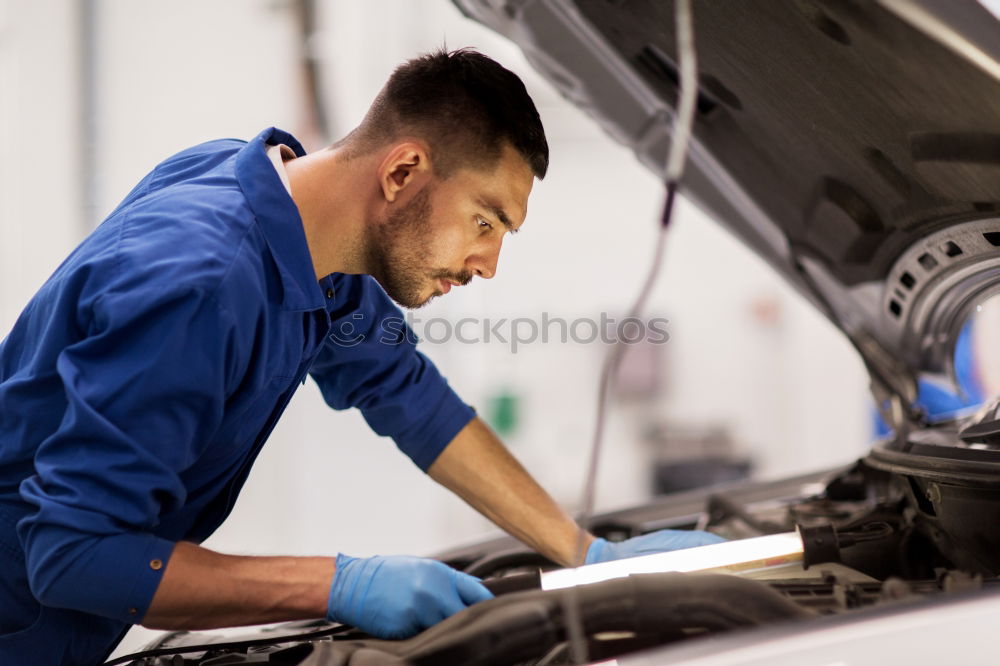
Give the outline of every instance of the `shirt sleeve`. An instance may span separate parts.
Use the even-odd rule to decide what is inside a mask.
[[[358,407],[369,425],[379,435],[392,437],[399,448],[425,473],[446,446],[475,415],[474,410],[460,399],[430,360],[416,349],[416,338],[403,316],[372,278],[366,276],[340,288],[352,290],[346,301],[352,305],[333,312],[331,332],[310,372],[320,388],[326,402],[335,409]]]
[[[24,549],[32,591],[43,605],[68,608],[134,623],[143,619],[175,544],[152,534],[160,516],[182,505],[187,495],[179,474],[197,460],[202,448],[221,421],[228,371],[225,349],[235,330],[228,316],[209,295],[193,288],[171,293],[130,292],[126,294],[106,293],[94,301],[87,336],[60,352],[55,369],[65,391],[66,407],[58,429],[41,444],[35,458],[35,474],[21,483],[21,497],[37,510],[19,522],[18,530]]]

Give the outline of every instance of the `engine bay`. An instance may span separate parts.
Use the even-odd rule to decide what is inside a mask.
[[[732,486],[667,496],[644,506],[599,516],[591,528],[596,535],[617,541],[660,528],[706,529],[732,541],[819,527],[835,535],[836,549],[824,548],[820,563],[783,562],[736,573],[646,573],[559,590],[540,590],[540,576],[559,567],[507,537],[441,554],[439,558],[454,567],[482,578],[497,598],[474,606],[403,642],[374,640],[352,628],[323,621],[286,623],[236,637],[186,632],[167,633],[143,652],[111,662],[150,666],[245,664],[291,664],[309,666],[340,664],[571,664],[565,617],[575,603],[586,636],[589,659],[598,661],[707,636],[803,622],[822,623],[828,618],[902,607],[998,587],[994,570],[974,556],[955,558],[957,544],[932,513],[934,500],[920,494],[923,480],[879,470],[863,460],[846,469],[778,482]]]

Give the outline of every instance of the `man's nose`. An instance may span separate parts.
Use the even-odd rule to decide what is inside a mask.
[[[484,248],[482,252],[476,253],[469,258],[468,264],[475,274],[486,279],[492,278],[496,273],[500,250],[501,246],[501,242],[497,242],[488,248]]]

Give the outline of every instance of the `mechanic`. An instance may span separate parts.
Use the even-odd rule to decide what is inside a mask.
[[[926,418],[932,423],[956,418],[974,411],[986,400],[987,394],[978,367],[975,352],[974,320],[970,319],[963,327],[956,342],[953,358],[954,373],[956,382],[955,390],[943,383],[930,377],[919,377],[916,404],[924,410]],[[877,407],[872,405],[874,439],[883,439],[893,434],[893,429],[883,418]]]
[[[272,127],[248,143],[223,139],[187,149],[159,164],[64,262],[29,302],[0,349],[0,664],[93,664],[109,653],[132,623],[163,629],[200,629],[327,616],[384,638],[408,637],[491,594],[478,580],[430,559],[410,557],[239,557],[212,552],[198,545],[225,520],[259,451],[293,393],[309,373],[333,409],[359,408],[375,433],[389,437],[421,469],[513,535],[562,565],[574,564],[579,528],[533,480],[420,352],[394,303],[413,309],[473,278],[494,276],[503,237],[521,227],[533,182],[548,170],[548,149],[538,113],[517,76],[478,52],[464,50],[426,55],[399,66],[377,97],[360,126],[338,143],[307,156],[295,138]],[[587,563],[714,542],[710,533],[663,531],[615,544],[587,535]]]

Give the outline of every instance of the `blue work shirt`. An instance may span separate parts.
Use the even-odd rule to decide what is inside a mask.
[[[188,149],[159,164],[64,262],[27,305],[0,349],[0,664],[93,664],[109,654],[129,624],[142,621],[177,540],[203,541],[226,519],[259,451],[296,388],[311,374],[331,408],[358,407],[375,432],[390,437],[424,471],[473,415],[426,357],[419,353],[399,311],[370,276],[336,274],[316,279],[299,212],[265,152],[267,144],[285,144],[301,155],[305,153],[292,135],[270,128],[251,141],[219,140]]]

